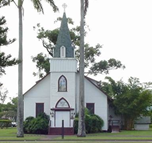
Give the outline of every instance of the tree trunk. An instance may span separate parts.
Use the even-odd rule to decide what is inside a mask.
[[[80,82],[79,87],[80,85],[79,90],[79,116],[78,131],[77,136],[80,137],[84,137],[86,136],[85,127],[85,118],[84,103],[84,0],[80,0],[81,4],[81,16],[80,31],[80,63],[79,67],[80,71],[80,79],[79,77]]]
[[[125,130],[132,130],[132,129],[134,125],[134,120],[129,118],[126,118],[125,121]]]
[[[23,59],[22,55],[23,51],[22,49],[23,41],[23,32],[22,17],[22,1],[19,0],[18,8],[19,12],[18,10],[19,14],[19,53],[18,57],[19,55],[19,60],[20,62],[18,66],[18,101],[17,116],[17,137],[22,137],[24,136],[23,127],[23,106],[24,108],[23,101]]]

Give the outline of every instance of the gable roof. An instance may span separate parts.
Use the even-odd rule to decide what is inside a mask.
[[[32,87],[23,94],[23,96],[26,94],[32,89],[36,86],[49,75],[51,74],[49,73],[47,74],[41,79],[37,81],[36,82]]]
[[[86,79],[98,89],[102,92],[107,96],[109,100],[112,100],[112,98],[101,89],[102,88],[98,86],[99,81],[96,80],[86,76],[84,76],[85,78]],[[34,85],[28,90],[23,94],[23,96],[36,86],[48,76],[50,75],[50,73],[46,75],[42,78],[43,79],[38,80],[35,85]]]
[[[112,100],[112,98],[106,93],[101,89],[102,88],[98,86],[99,81],[93,79],[89,77],[85,76],[85,78],[97,88],[107,96],[109,100]],[[95,83],[96,81],[96,85]]]

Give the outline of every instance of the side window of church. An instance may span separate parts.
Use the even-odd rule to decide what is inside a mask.
[[[61,92],[66,92],[67,90],[67,80],[63,75],[59,78],[58,83],[58,91]]]
[[[94,114],[94,103],[86,103],[86,108],[91,112],[89,113]]]
[[[40,113],[44,113],[44,103],[36,103],[36,118]]]

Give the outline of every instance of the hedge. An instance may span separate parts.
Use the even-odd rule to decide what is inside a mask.
[[[12,121],[8,120],[0,120],[0,127],[2,130],[5,126],[6,128],[10,126]]]

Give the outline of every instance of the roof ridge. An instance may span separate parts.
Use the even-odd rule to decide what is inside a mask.
[[[91,81],[93,79],[91,78],[90,78],[86,76],[84,77],[89,81],[97,88],[102,92],[108,97],[108,99],[112,100],[112,99],[106,92],[105,94],[105,90],[104,92],[101,88]],[[94,78],[93,80],[95,81]]]
[[[47,74],[39,80],[37,81],[36,82],[36,83],[23,94],[23,96],[33,88],[38,84],[45,78],[51,73],[49,73]]]

